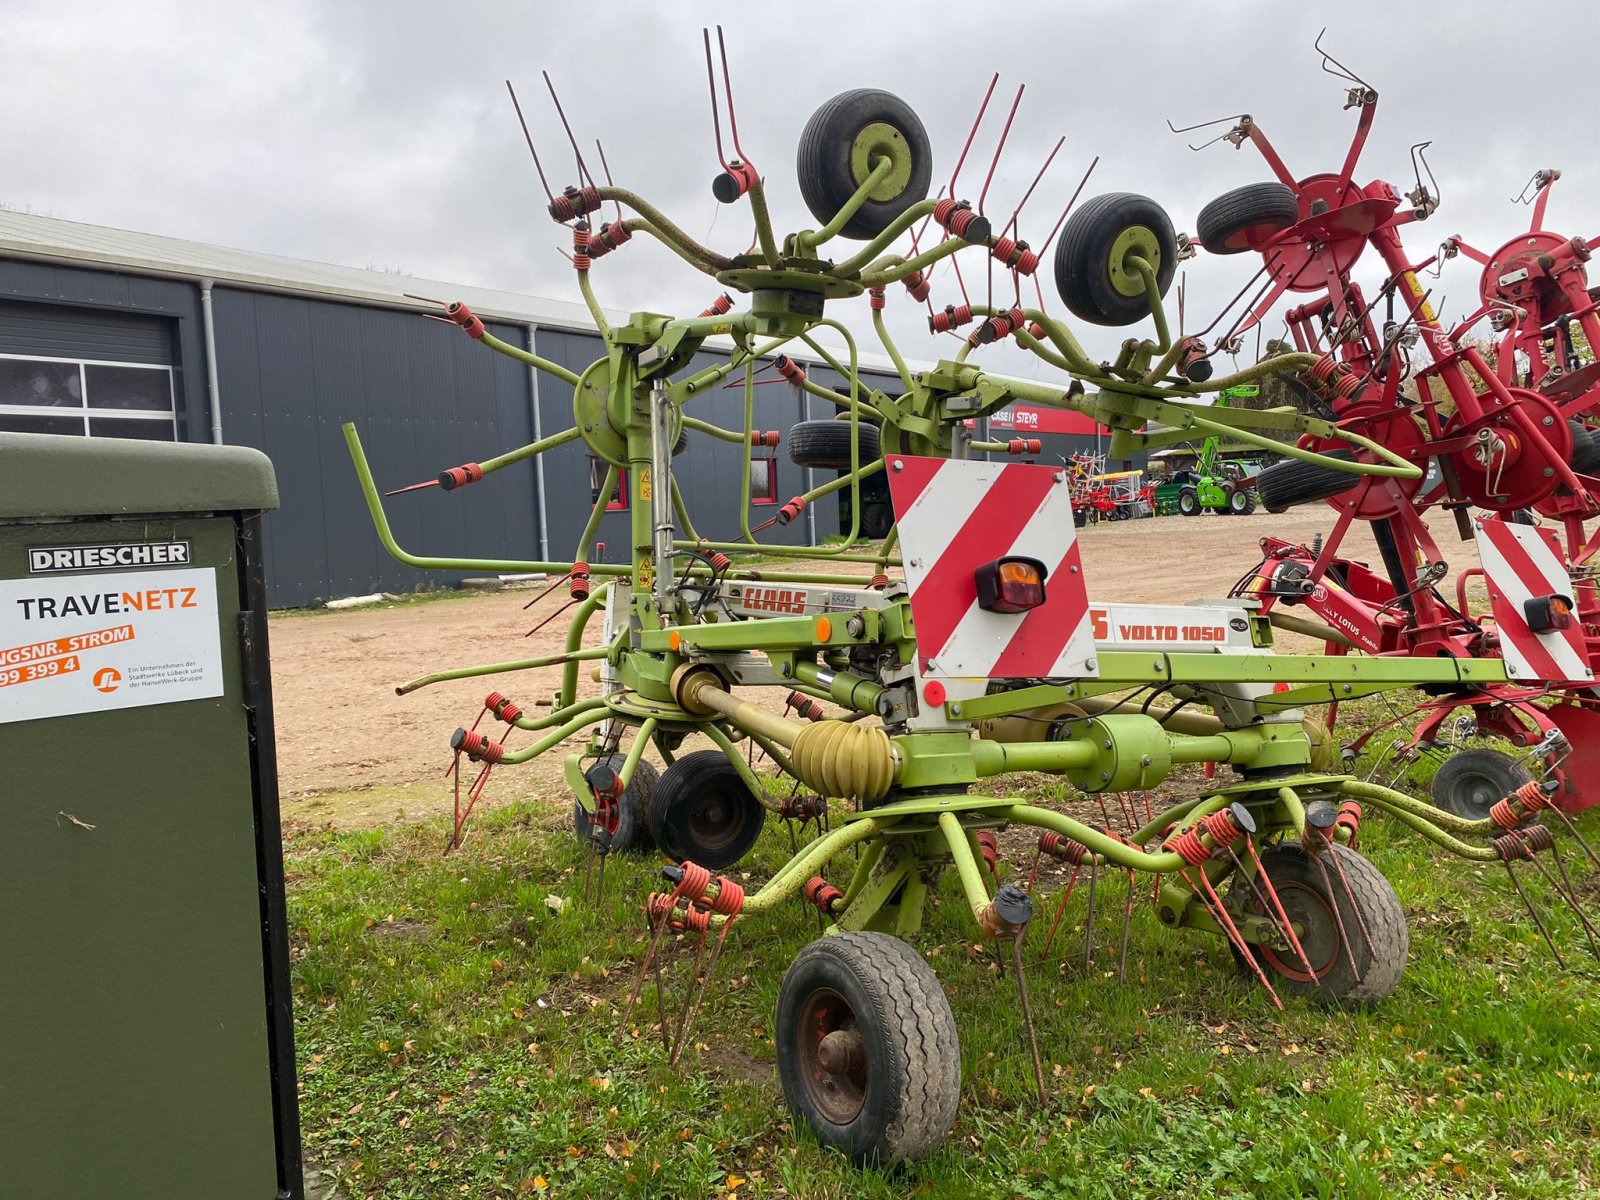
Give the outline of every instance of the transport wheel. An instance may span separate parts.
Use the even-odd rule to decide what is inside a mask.
[[[878,89],[856,89],[839,94],[818,108],[803,130],[798,147],[797,173],[801,194],[814,219],[826,226],[869,176],[877,158],[888,157],[893,166],[842,228],[841,237],[867,241],[887,229],[906,209],[927,196],[931,177],[932,155],[929,140],[920,119],[902,99]]]
[[[695,751],[676,760],[663,774],[651,794],[648,815],[649,834],[661,851],[676,862],[692,861],[711,870],[722,870],[740,860],[753,846],[763,827],[766,811],[721,750]]]
[[[799,422],[790,429],[787,440],[789,459],[798,466],[825,469],[848,470],[850,466],[850,422],[836,420],[813,420]],[[865,465],[881,457],[881,440],[879,426],[860,421],[857,426],[859,442],[859,463]]]
[[[863,509],[860,532],[865,537],[874,540],[879,540],[888,536],[894,523],[891,506],[880,502],[866,504]]]
[[[1164,297],[1174,277],[1177,263],[1176,237],[1169,216],[1153,199],[1130,193],[1111,193],[1092,198],[1070,216],[1062,232],[1055,258],[1056,287],[1064,303],[1079,319],[1105,326],[1126,326],[1149,316],[1152,307],[1141,275],[1126,264],[1127,255],[1136,254],[1145,259],[1155,271],[1158,290]]]
[[[1203,247],[1212,254],[1224,255],[1259,250],[1276,234],[1296,224],[1298,217],[1298,201],[1291,189],[1277,181],[1247,185],[1227,192],[1202,207],[1197,219],[1197,235]]]
[[[1261,850],[1261,861],[1315,973],[1311,974],[1293,948],[1252,947],[1259,963],[1267,970],[1276,990],[1287,990],[1332,1007],[1352,1007],[1378,1002],[1395,990],[1406,963],[1409,941],[1405,914],[1390,884],[1366,858],[1339,843],[1327,846],[1320,867],[1299,841],[1287,840]],[[1247,912],[1265,915],[1271,910],[1245,881],[1237,881],[1233,893],[1243,893]]]
[[[1486,819],[1492,805],[1532,778],[1526,767],[1503,752],[1487,749],[1473,749],[1457,752],[1445,760],[1435,775],[1430,786],[1431,799],[1436,807],[1472,821]]]
[[[618,810],[610,823],[611,852],[643,852],[652,848],[653,843],[648,826],[648,813],[652,795],[659,778],[657,767],[642,759],[636,766],[630,785],[624,792]],[[575,797],[573,816],[574,833],[580,843],[586,844],[592,839],[593,825],[591,817],[581,801]],[[587,779],[601,766],[620,773],[625,760],[623,754],[613,754],[592,764],[585,773]]]
[[[891,1165],[923,1158],[938,1148],[956,1119],[960,1089],[959,1041],[953,1015],[936,975],[923,957],[905,942],[882,932],[847,932],[811,942],[796,957],[781,983],[776,1024],[778,1073],[788,1106],[808,1123],[821,1142],[844,1153],[858,1165]]]
[[[1264,469],[1256,477],[1256,490],[1262,505],[1269,513],[1280,513],[1297,506],[1334,497],[1357,486],[1361,480],[1361,476],[1327,467],[1294,459],[1288,459]],[[1354,452],[1341,450],[1324,451],[1328,457],[1354,462]]]
[[[1185,487],[1180,493],[1178,501],[1178,510],[1181,515],[1188,516],[1195,516],[1201,514],[1202,508],[1197,491]]]

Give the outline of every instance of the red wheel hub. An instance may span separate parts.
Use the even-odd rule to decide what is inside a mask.
[[[1309,176],[1297,184],[1300,220],[1264,251],[1279,254],[1271,273],[1276,280],[1286,280],[1290,291],[1311,292],[1338,287],[1366,247],[1368,237],[1391,219],[1400,199],[1381,181],[1363,189],[1351,182],[1340,191],[1338,175],[1329,173]]]
[[[1513,416],[1513,406],[1500,407],[1471,422],[1464,422],[1460,414],[1453,415],[1445,428],[1445,438],[1469,437],[1469,445],[1448,455],[1456,467],[1464,495],[1472,504],[1497,512],[1533,506],[1550,494],[1560,481],[1553,463],[1570,459],[1573,439],[1566,420],[1550,400],[1527,389],[1511,388],[1515,408],[1526,413],[1548,447],[1531,440]],[[1491,392],[1478,398],[1485,408],[1499,403]]]
[[[1356,405],[1339,419],[1341,426],[1369,438],[1402,457],[1421,463],[1426,458],[1420,452],[1426,441],[1426,435],[1409,412],[1377,404]],[[1368,475],[1351,477],[1355,482],[1351,489],[1325,501],[1342,514],[1354,502],[1356,518],[1365,521],[1375,521],[1396,516],[1400,511],[1413,507],[1412,502],[1422,489],[1424,478],[1402,479]],[[1301,439],[1301,446],[1320,452],[1349,449],[1350,443],[1335,439],[1308,438]],[[1361,462],[1379,462],[1377,456],[1368,451],[1358,450],[1355,457]]]

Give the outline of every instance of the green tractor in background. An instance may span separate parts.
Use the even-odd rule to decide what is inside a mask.
[[[1239,460],[1221,459],[1222,445],[1220,437],[1212,435],[1200,445],[1195,469],[1178,473],[1173,480],[1178,486],[1176,505],[1181,516],[1196,516],[1206,511],[1227,515],[1247,515],[1254,512],[1259,502],[1254,486],[1255,465]],[[1225,407],[1230,400],[1253,398],[1259,395],[1259,384],[1250,383],[1224,389],[1218,397],[1217,407]]]

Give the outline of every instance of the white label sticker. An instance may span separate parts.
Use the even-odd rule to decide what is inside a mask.
[[[152,705],[219,696],[223,689],[215,575],[211,568],[110,574],[86,577],[0,581],[0,723]]]

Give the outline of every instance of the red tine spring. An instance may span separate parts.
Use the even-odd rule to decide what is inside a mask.
[[[495,717],[508,725],[512,725],[523,716],[523,710],[507,697],[497,691],[489,693],[484,702],[484,707]]]
[[[604,204],[597,187],[589,186],[579,188],[569,185],[561,195],[554,198],[548,206],[549,213],[553,220],[562,223],[598,210]]]
[[[1347,832],[1349,845],[1355,849],[1363,812],[1362,807],[1357,801],[1344,801],[1338,808],[1334,824],[1336,829],[1342,829]]]
[[[981,324],[968,336],[967,341],[970,346],[976,347],[1004,339],[1017,330],[1023,328],[1026,322],[1024,311],[1020,306],[1003,313],[990,317]]]
[[[449,491],[480,481],[484,476],[483,468],[475,462],[447,469],[437,477],[437,482],[442,490]]]
[[[1245,837],[1245,833],[1229,810],[1224,809],[1207,815],[1198,822],[1202,830],[1212,838],[1213,843],[1218,846],[1232,846]]]
[[[1042,451],[1042,439],[1034,439],[1012,438],[1007,445],[1007,453],[1013,455],[1039,455]]]
[[[807,501],[801,496],[795,496],[781,508],[775,520],[781,525],[787,525],[800,516],[807,506]]]
[[[806,902],[813,905],[826,915],[831,915],[835,904],[843,900],[843,893],[820,875],[809,879],[802,889],[802,895]]]
[[[935,204],[933,219],[950,234],[972,244],[982,244],[989,237],[991,229],[988,219],[975,212],[968,201],[957,201],[946,196]]]
[[[620,247],[632,238],[632,233],[622,221],[604,223],[598,232],[591,236],[588,253],[591,259],[597,259]]]
[[[752,446],[766,448],[776,448],[780,443],[781,439],[780,430],[769,430],[765,431],[753,430],[750,436]]]
[[[588,563],[583,561],[574,562],[570,576],[569,593],[574,600],[585,600],[590,594],[590,568]]]
[[[1492,821],[1500,828],[1509,830],[1514,828],[1528,817],[1550,805],[1549,799],[1536,782],[1530,782],[1522,785],[1492,806],[1489,814]]]
[[[500,762],[507,749],[503,744],[491,740],[484,735],[472,730],[458,729],[451,740],[452,749],[464,754],[473,761],[494,764]]]
[[[717,297],[708,307],[699,313],[699,318],[706,318],[724,315],[730,311],[733,305],[733,299],[728,293],[724,292]]]
[[[913,300],[919,303],[926,301],[931,292],[931,284],[924,272],[919,270],[905,277],[902,282]]]
[[[1040,263],[1039,256],[1029,248],[1028,243],[1001,236],[991,252],[992,257],[1006,266],[1024,276],[1032,276],[1037,270]]]
[[[869,585],[870,589],[881,591],[887,588],[889,582],[889,578],[887,574],[883,572],[878,572],[872,576]]]
[[[573,225],[573,247],[572,262],[575,269],[581,272],[589,270],[591,263],[591,256],[589,252],[591,241],[590,229],[588,223],[580,220]]]
[[[717,875],[714,880],[717,890],[717,895],[706,902],[711,912],[730,917],[735,916],[741,911],[745,900],[745,892],[742,886],[725,876]]]
[[[1211,850],[1202,843],[1196,829],[1190,828],[1163,842],[1163,849],[1178,853],[1188,865],[1193,866],[1206,862],[1211,857]]]
[[[724,572],[732,566],[732,560],[726,555],[719,551],[713,550],[706,550],[706,556],[713,567],[718,573]]]
[[[1091,858],[1091,852],[1084,844],[1055,831],[1046,831],[1040,835],[1038,846],[1041,851],[1074,866],[1080,866]]]
[[[1042,325],[1037,322],[1030,322],[1026,329],[1026,333],[1037,341],[1045,341],[1048,335],[1046,331]]]
[[[997,865],[999,848],[997,834],[992,830],[979,830],[975,836],[981,855],[991,875],[995,873]]]
[[[677,895],[691,902],[704,897],[713,879],[713,875],[708,869],[686,859],[680,866],[682,878],[677,888]]]
[[[474,340],[482,339],[485,332],[484,324],[464,302],[454,301],[446,306],[446,317],[459,326]]]
[[[807,379],[807,375],[803,367],[788,356],[780,354],[774,359],[773,364],[779,375],[785,380],[798,386],[804,385]]]
[[[794,710],[798,716],[812,722],[816,722],[822,720],[825,714],[821,706],[815,699],[797,691],[792,691],[786,698],[786,704]]]
[[[943,310],[930,314],[928,320],[930,332],[935,334],[947,332],[971,322],[974,318],[970,305],[963,304],[959,306],[949,304]]]
[[[870,308],[874,311],[878,311],[883,310],[886,306],[886,296],[884,287],[876,287],[869,289],[869,300]]]

